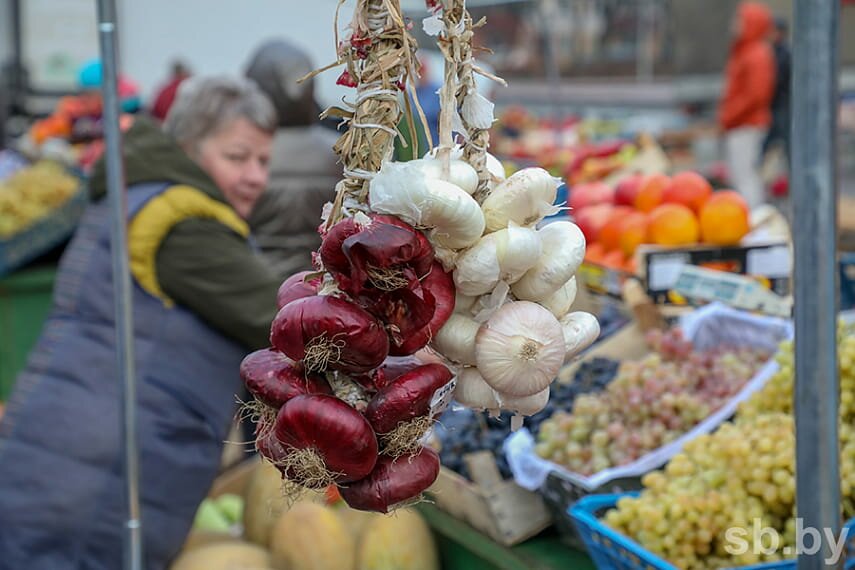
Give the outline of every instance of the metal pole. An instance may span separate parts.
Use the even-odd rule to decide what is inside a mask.
[[[648,65],[648,56],[647,52],[648,48],[649,32],[648,28],[649,24],[648,20],[648,9],[647,11],[648,0],[640,0],[636,4],[636,81],[640,83],[651,80]]]
[[[557,14],[560,8],[555,0],[542,0],[538,7],[543,30],[544,56],[544,67],[550,90],[549,98],[554,127],[553,134],[555,145],[560,145],[562,110],[560,94],[561,90],[560,77],[560,66],[558,58],[558,39],[555,33],[555,23],[550,19],[550,15]]]
[[[26,92],[28,87],[23,62],[23,42],[21,29],[23,25],[20,0],[11,0],[10,4],[12,33],[12,59],[10,63],[11,103],[15,112],[22,113],[26,106]]]
[[[103,121],[104,125],[106,170],[111,217],[111,245],[116,333],[117,362],[121,381],[121,409],[123,421],[122,429],[124,437],[124,464],[128,513],[125,530],[124,555],[124,569],[129,570],[143,570],[142,535],[139,493],[139,462],[137,437],[136,392],[134,364],[132,294],[127,246],[125,181],[122,157],[121,133],[119,125],[120,107],[117,90],[118,77],[115,0],[98,0],[99,35],[102,67]]]
[[[794,212],[793,230],[795,251],[795,393],[797,510],[804,529],[816,529],[822,537],[822,548],[815,553],[808,543],[798,557],[798,569],[842,568],[842,561],[832,561],[827,532],[837,536],[841,529],[838,423],[837,303],[836,258],[837,216],[836,127],[838,103],[838,32],[839,0],[796,0],[795,7],[793,84],[792,169]]]

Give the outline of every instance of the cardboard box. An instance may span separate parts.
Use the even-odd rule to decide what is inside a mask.
[[[439,509],[462,521],[466,522],[495,541],[506,546],[516,545],[538,534],[552,523],[552,518],[541,496],[516,485],[512,479],[503,480],[496,465],[494,456],[488,450],[470,454],[464,457],[474,481],[469,480],[445,467],[441,468],[438,478],[426,492]]]

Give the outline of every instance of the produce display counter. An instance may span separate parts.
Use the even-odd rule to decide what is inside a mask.
[[[565,544],[553,533],[548,530],[534,538],[515,547],[503,547],[477,531],[470,526],[452,517],[429,504],[422,504],[417,508],[433,530],[439,547],[443,570],[593,570],[595,566],[587,555]]]

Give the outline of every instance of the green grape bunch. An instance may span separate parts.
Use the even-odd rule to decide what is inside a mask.
[[[605,517],[606,523],[679,568],[689,570],[712,569],[778,561],[793,555],[796,545],[795,437],[793,415],[793,343],[785,341],[776,357],[779,368],[762,389],[740,405],[734,421],[725,423],[714,433],[694,439],[660,471],[651,472],[643,478],[644,491],[636,498],[624,498]],[[840,477],[843,517],[855,517],[855,358],[855,337],[852,327],[841,325],[838,339],[840,367]],[[749,548],[739,555],[729,549],[728,532],[738,532],[747,540]],[[756,525],[768,529],[765,539],[779,545],[776,552],[764,553],[765,544],[754,544]]]

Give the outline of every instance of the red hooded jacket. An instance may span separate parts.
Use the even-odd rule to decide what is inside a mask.
[[[726,82],[719,110],[719,122],[724,131],[746,126],[767,127],[771,122],[771,112],[770,108],[775,86],[775,63],[773,51],[767,39],[772,26],[772,14],[766,6],[757,2],[743,2],[739,8],[738,14],[740,25],[740,32],[732,45],[726,69]]]

